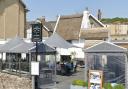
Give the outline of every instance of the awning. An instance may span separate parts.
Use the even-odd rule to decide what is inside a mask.
[[[53,52],[53,54],[57,52],[56,51],[55,49],[51,47],[46,44],[42,43],[39,43],[37,46],[37,52],[42,54],[46,54],[44,53],[48,54],[48,53],[52,54]],[[36,46],[34,46],[34,47],[30,49],[30,52],[36,52]]]

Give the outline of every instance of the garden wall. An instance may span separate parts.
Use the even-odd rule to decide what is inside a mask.
[[[4,73],[0,73],[0,89],[32,89],[31,86],[31,80],[29,78],[21,77],[17,76]]]

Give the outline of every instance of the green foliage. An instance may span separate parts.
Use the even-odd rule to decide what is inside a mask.
[[[118,84],[113,87],[111,84],[112,83],[104,83],[103,85],[104,89],[125,89],[124,85],[122,84]],[[72,85],[83,86],[84,87],[88,87],[88,82],[86,82],[83,80],[74,80],[72,83]]]
[[[115,18],[105,18],[101,19],[101,22],[106,24],[110,23],[114,24],[118,24],[123,23],[124,24],[128,24],[128,18],[121,18],[117,17]]]
[[[111,83],[105,83],[103,87],[105,88],[103,89],[125,89],[124,85],[120,84],[118,84],[112,87]]]
[[[88,86],[88,83],[82,80],[74,80],[72,83],[72,85],[76,85],[86,87]]]
[[[120,84],[116,85],[112,88],[115,89],[125,89],[124,85]]]
[[[112,88],[111,83],[105,83],[104,85],[104,89],[113,89],[113,86]]]

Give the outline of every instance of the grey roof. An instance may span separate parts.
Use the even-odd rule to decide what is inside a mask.
[[[35,46],[36,45],[32,43],[28,43],[24,42],[24,43],[18,45],[12,48],[10,48],[10,52],[17,53],[28,53],[29,52],[31,48]]]
[[[38,53],[45,53],[43,54],[47,53],[45,54],[51,53],[49,54],[54,53],[57,51],[55,49],[51,47],[46,44],[42,43],[40,43],[37,45],[37,49]],[[30,52],[36,52],[36,46],[32,47],[34,48],[31,48]]]
[[[125,52],[128,50],[125,48],[121,47],[109,42],[104,42],[106,41],[102,42],[93,46],[92,46],[88,48],[83,50],[87,53],[120,53]]]
[[[28,43],[24,42],[23,44],[20,44],[10,49],[10,52],[15,53],[23,53],[36,52],[36,44],[34,43]],[[55,50],[49,46],[43,43],[38,43],[37,48],[38,46],[38,53],[55,53]]]
[[[16,36],[15,38],[9,41],[0,47],[0,52],[10,52],[10,49],[20,44],[23,44],[24,42],[20,37]]]
[[[0,44],[0,49],[3,45],[5,44]]]
[[[0,52],[13,53],[25,53],[32,52],[36,52],[35,43],[28,43],[24,42],[21,38],[17,37],[15,37],[15,38],[4,44],[5,45],[0,46]],[[38,45],[38,52],[43,53],[55,53],[55,50],[52,48],[43,43],[42,43]]]
[[[74,47],[74,46],[66,41],[60,36],[56,33],[55,33],[47,39],[45,39],[47,40],[43,42],[51,46],[52,47],[63,48],[67,48],[65,49],[69,48]]]

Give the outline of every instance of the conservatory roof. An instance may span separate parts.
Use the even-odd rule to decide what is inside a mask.
[[[123,53],[127,51],[127,49],[114,44],[109,42],[104,41],[100,43],[92,46],[85,49],[84,50],[85,53]]]
[[[16,36],[16,37],[10,40],[6,43],[1,46],[0,47],[0,52],[10,52],[10,49],[20,44],[24,43],[23,39],[19,38],[21,37]]]
[[[23,53],[36,52],[36,44],[34,43],[27,43],[22,39],[20,37],[16,36],[16,37],[12,39],[6,43],[1,46],[0,44],[0,52],[11,53]],[[51,47],[46,44],[42,43],[38,43],[37,47],[38,45],[37,49],[38,47],[38,52],[41,53],[50,53],[48,54],[52,53],[55,53],[56,50],[55,49]]]

